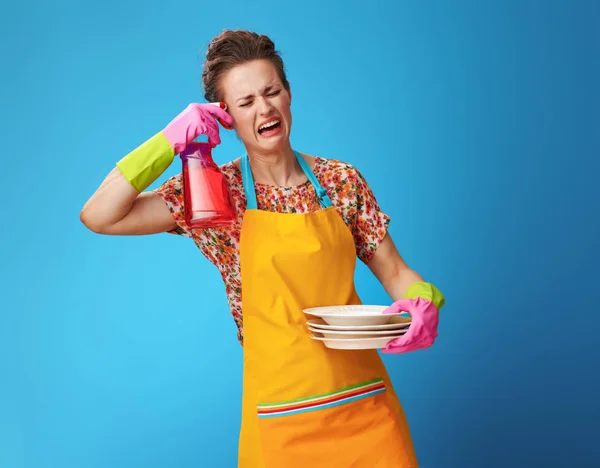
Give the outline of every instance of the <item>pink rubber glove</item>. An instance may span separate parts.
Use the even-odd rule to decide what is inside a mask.
[[[393,314],[405,311],[411,315],[411,323],[407,332],[403,335],[390,341],[381,351],[382,353],[395,354],[405,353],[427,348],[433,345],[438,335],[439,311],[445,303],[444,296],[436,287],[429,283],[420,282],[411,284],[404,298],[395,302],[382,313],[387,314]]]
[[[162,132],[176,154],[180,154],[184,149],[200,135],[204,135],[208,136],[208,141],[212,149],[221,143],[218,126],[215,117],[225,128],[232,129],[232,117],[225,111],[226,107],[225,103],[211,104],[202,104],[192,103],[182,112],[169,123]]]
[[[117,162],[117,166],[123,175],[136,190],[140,193],[153,183],[173,162],[175,155],[182,153],[189,144],[202,134],[208,136],[210,148],[214,147],[221,143],[217,119],[225,128],[231,128],[232,119],[226,111],[225,103],[195,104],[190,105],[174,119],[162,130]]]

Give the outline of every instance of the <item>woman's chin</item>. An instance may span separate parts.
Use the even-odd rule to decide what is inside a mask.
[[[274,151],[287,148],[290,145],[289,136],[282,132],[278,135],[267,138],[259,138],[258,143],[259,148],[266,151]]]

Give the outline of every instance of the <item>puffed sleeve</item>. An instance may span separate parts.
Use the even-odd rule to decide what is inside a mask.
[[[163,200],[171,213],[173,219],[176,224],[176,228],[168,233],[180,235],[186,237],[192,237],[191,231],[185,223],[184,212],[184,198],[182,182],[182,175],[178,174],[168,179],[160,186],[154,190]]]
[[[366,264],[368,263],[386,235],[391,218],[381,210],[374,194],[362,174],[355,168],[356,206],[356,211],[352,230],[357,252],[358,258]]]

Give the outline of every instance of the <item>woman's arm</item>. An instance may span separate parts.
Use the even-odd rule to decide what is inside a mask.
[[[367,265],[372,272],[377,278],[393,301],[397,301],[405,297],[406,292],[411,284],[424,281],[422,277],[408,266],[399,253],[389,233],[387,233],[370,260]]]
[[[114,235],[139,235],[159,233],[175,229],[175,223],[168,208],[160,196],[153,192],[144,192],[140,194],[123,175],[118,168],[114,168],[108,175],[96,191],[85,204],[80,214],[80,219],[86,227],[96,233]]]
[[[111,171],[81,211],[80,218],[85,226],[97,233],[121,235],[136,235],[158,233],[174,229],[176,224],[161,197],[153,192],[142,192],[148,187],[170,166],[176,154],[180,154],[194,139],[201,135],[207,135],[212,148],[220,143],[219,130],[216,118],[224,125],[232,125],[232,119],[225,110],[225,105],[203,104],[192,103],[163,129],[119,161],[116,168]]]
[[[369,262],[368,266],[381,283],[394,302],[384,313],[408,312],[412,318],[411,325],[406,333],[399,337],[392,340],[381,350],[385,353],[403,353],[426,348],[432,346],[438,335],[439,311],[446,301],[443,295],[432,283],[426,283],[420,275],[409,268],[401,257],[390,236],[387,234]]]

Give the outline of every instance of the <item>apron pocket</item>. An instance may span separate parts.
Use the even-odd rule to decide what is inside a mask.
[[[396,417],[388,402],[385,383],[381,378],[345,388],[329,394],[312,396],[288,402],[259,404],[257,408],[262,445],[267,468],[336,468],[407,468],[412,466]]]

